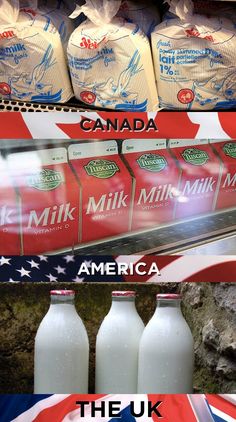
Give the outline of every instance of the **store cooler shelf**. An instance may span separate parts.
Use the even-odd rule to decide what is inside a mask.
[[[214,251],[217,251],[219,241],[222,255],[228,251],[234,249],[234,254],[236,250],[236,210],[234,209],[184,221],[150,230],[140,233],[134,233],[124,236],[83,246],[75,247],[73,251],[74,255],[120,255],[121,251],[123,255],[136,254],[179,254],[190,253],[197,254],[199,248],[207,245],[207,249],[206,253],[214,255]],[[228,243],[222,243],[223,240]]]

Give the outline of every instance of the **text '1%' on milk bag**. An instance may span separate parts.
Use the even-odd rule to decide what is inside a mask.
[[[89,18],[77,28],[71,36],[68,45],[68,59],[73,88],[76,98],[87,104],[98,107],[119,110],[140,112],[145,111],[157,111],[158,103],[152,57],[148,38],[137,25],[128,22],[121,18],[115,17],[120,7],[121,0],[99,0],[95,1],[87,0],[85,6],[77,7],[70,17],[75,18],[83,12]]]
[[[137,388],[138,354],[139,343],[144,327],[143,323],[137,312],[135,305],[135,292],[131,291],[114,291],[112,294],[112,305],[110,311],[103,321],[98,333],[96,343],[96,393],[100,394],[119,393],[126,394],[137,393]]]
[[[235,61],[236,39],[236,30],[228,19],[209,18],[201,15],[193,15],[193,3],[189,0],[173,0],[169,10],[179,18],[168,20],[157,26],[152,34],[152,48],[160,107],[170,109],[203,110],[229,108],[236,105],[236,68]]]
[[[192,393],[193,387],[193,367],[194,357],[193,340],[191,332],[182,314],[180,306],[181,300],[181,296],[176,294],[157,294],[157,307],[153,316],[144,330],[140,343],[139,354],[138,385],[138,393],[182,394]]]
[[[23,12],[20,11],[19,4],[19,0],[0,0],[0,97],[9,100],[13,100],[46,103],[63,103],[68,101],[73,95],[67,67],[66,58],[63,50],[62,43],[59,33],[49,18],[45,18],[38,14],[32,19]]]
[[[34,393],[39,394],[53,393],[64,394],[76,393],[85,394],[88,392],[89,345],[87,333],[84,325],[75,308],[74,303],[75,292],[68,290],[56,290],[51,292],[51,302],[49,310],[43,319],[38,329],[35,340],[35,357],[34,380]]]

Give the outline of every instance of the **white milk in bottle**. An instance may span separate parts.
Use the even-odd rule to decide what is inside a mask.
[[[83,323],[76,311],[74,304],[75,291],[64,290],[51,291],[51,304],[47,313],[40,324],[35,340],[35,357],[34,380],[34,393],[38,394],[55,393],[69,394],[74,393],[86,394],[88,391],[88,371],[89,345],[87,333]]]
[[[192,393],[193,387],[193,364],[194,360],[193,343],[193,338],[190,329],[183,316],[180,308],[181,296],[174,294],[157,294],[157,307],[155,312],[144,331],[140,342],[139,355],[138,384],[138,393],[173,394],[181,394]]]
[[[112,305],[110,311],[103,321],[97,336],[96,347],[96,393],[102,394],[115,393],[129,394],[137,392],[138,351],[139,343],[144,327],[143,323],[137,312],[135,305],[135,292],[131,291],[116,291],[112,293]]]

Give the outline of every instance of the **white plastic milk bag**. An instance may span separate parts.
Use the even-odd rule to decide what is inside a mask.
[[[157,26],[152,35],[152,46],[160,107],[171,109],[205,110],[229,108],[236,105],[236,67],[235,62],[236,40],[236,33],[231,22],[225,19],[210,18],[193,14],[193,4],[191,0],[173,0],[170,4],[170,11],[180,18],[168,20]]]
[[[31,20],[36,20],[35,24],[38,24],[40,21],[43,22],[43,27],[48,26],[49,19],[59,32],[61,39],[65,51],[66,53],[69,38],[75,28],[74,22],[69,18],[70,10],[65,7],[63,3],[52,3],[52,6],[47,5],[41,6],[37,0],[20,0],[20,9],[23,14]],[[42,18],[40,20],[39,14]]]
[[[73,32],[68,45],[68,60],[75,96],[85,103],[99,107],[130,111],[153,111],[157,109],[158,103],[151,52],[148,39],[138,26],[127,22],[121,18],[114,18],[120,7],[121,0],[97,0],[95,9],[93,0],[87,0],[85,6],[77,7],[71,17],[76,17],[82,12],[89,18]]]
[[[134,0],[123,0],[119,11],[118,16],[122,17],[129,22],[133,23],[138,24],[142,31],[149,37],[153,31],[156,26],[161,22],[160,14],[158,10],[157,5],[156,6],[149,0],[136,1]]]
[[[62,103],[67,101],[73,96],[67,69],[66,62],[59,33],[49,20],[47,25],[42,26],[38,20],[40,17],[30,22],[19,10],[19,0],[0,0],[0,97],[7,99],[25,101],[47,103]]]

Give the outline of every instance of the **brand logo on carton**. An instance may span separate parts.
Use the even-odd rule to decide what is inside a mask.
[[[193,165],[200,166],[206,164],[209,159],[209,158],[208,154],[204,151],[196,148],[188,148],[190,149],[186,149],[182,154],[183,159],[188,163]]]
[[[38,173],[30,176],[27,178],[27,182],[28,186],[41,191],[49,191],[53,190],[57,188],[64,182],[64,178],[62,173],[51,169],[44,169]]]
[[[4,226],[8,224],[12,224],[13,222],[11,218],[13,213],[13,210],[8,208],[6,205],[0,208],[0,226]]]
[[[101,159],[99,160],[93,160],[88,163],[84,168],[87,173],[89,176],[93,176],[100,179],[107,179],[113,177],[116,173],[120,171],[119,167],[118,166],[115,162],[107,160]]]
[[[228,143],[223,146],[223,150],[226,155],[232,158],[236,158],[236,144],[234,143]]]
[[[166,168],[167,167],[167,163],[166,158],[158,154],[154,154],[150,153],[151,154],[144,154],[137,159],[137,161],[140,167],[141,168],[151,172],[159,172]]]

